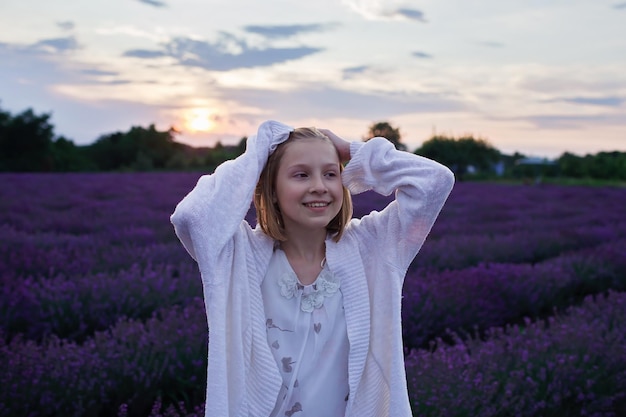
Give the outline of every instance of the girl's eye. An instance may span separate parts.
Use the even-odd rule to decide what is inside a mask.
[[[336,177],[337,175],[337,173],[333,171],[331,172],[326,173],[327,176],[332,177]]]
[[[306,173],[298,173],[294,174],[294,177],[300,178],[304,178],[308,176],[307,175]]]

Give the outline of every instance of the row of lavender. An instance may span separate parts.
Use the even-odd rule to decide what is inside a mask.
[[[405,345],[411,347],[423,347],[435,337],[440,336],[448,329],[467,331],[477,327],[481,329],[518,321],[526,317],[541,317],[551,314],[553,309],[563,309],[578,302],[586,295],[613,290],[626,290],[626,237],[588,248],[563,254],[537,264],[489,263],[462,269],[446,271],[433,271],[423,274],[413,271],[407,275],[404,291],[403,324]],[[71,278],[63,275],[37,280],[31,277],[11,280],[1,287],[0,318],[4,335],[9,339],[19,334],[28,339],[39,341],[51,335],[80,342],[97,331],[106,330],[120,318],[147,319],[155,311],[175,306],[184,306],[202,293],[196,266],[189,262],[140,266],[135,265],[129,269],[108,273],[95,273]]]
[[[456,344],[448,345],[436,339],[430,349],[413,350],[407,356],[406,369],[411,401],[416,416],[561,416],[565,415],[620,416],[626,413],[626,300],[626,294],[610,292],[607,297],[587,298],[581,306],[570,309],[566,314],[551,317],[547,322],[526,321],[523,325],[490,329],[484,340],[477,337],[462,339],[451,333]],[[184,308],[174,308],[144,322],[122,319],[108,331],[97,334],[82,344],[51,338],[42,344],[16,339],[7,344],[0,342],[0,359],[9,366],[0,375],[0,416],[55,416],[144,415],[201,416],[202,408],[206,346],[202,299],[197,299]],[[161,404],[170,411],[161,412]]]
[[[121,317],[144,319],[157,309],[175,305],[186,305],[187,301],[202,294],[196,267],[174,236],[168,217],[175,204],[192,185],[197,176],[189,174],[103,175],[80,174],[51,176],[6,176],[1,187],[0,235],[4,244],[0,248],[0,325],[8,339],[20,333],[33,340],[40,340],[51,334],[79,341],[99,330],[105,330]],[[410,346],[421,346],[447,327],[464,329],[466,325],[454,325],[454,306],[463,306],[464,318],[472,308],[462,301],[481,299],[483,289],[499,287],[498,292],[507,291],[505,303],[493,295],[487,302],[501,303],[499,308],[480,306],[480,317],[490,313],[491,320],[476,320],[479,325],[499,325],[524,316],[542,314],[554,307],[562,308],[585,295],[608,288],[621,288],[618,280],[623,269],[618,243],[610,243],[626,237],[626,219],[619,208],[626,206],[624,189],[615,188],[514,187],[473,184],[458,184],[428,240],[413,265],[407,278],[405,306],[405,339]],[[383,206],[390,198],[368,194],[355,197],[356,216]],[[558,265],[545,261],[574,250],[578,256],[568,256]],[[588,251],[603,243],[604,250]],[[444,269],[455,269],[459,272],[439,272]],[[485,263],[508,264],[489,266],[488,271]],[[497,285],[484,281],[499,279]],[[594,262],[603,268],[584,264]],[[527,291],[512,288],[528,286]],[[463,298],[471,290],[473,297]]]
[[[570,308],[565,316],[552,317],[546,322],[525,321],[524,326],[509,326],[491,329],[485,341],[474,338],[461,339],[455,334],[450,334],[456,343],[450,346],[439,340],[433,342],[431,350],[414,350],[406,357],[406,370],[414,415],[424,417],[450,416],[455,417],[538,416],[554,417],[571,416],[618,417],[626,414],[626,393],[624,389],[626,374],[624,362],[626,335],[621,329],[626,325],[626,294],[610,293],[608,298],[601,298],[596,302],[589,296],[580,308]],[[148,417],[203,417],[202,405],[186,411],[181,402],[178,408],[172,405],[163,409],[161,401],[157,399]],[[122,404],[118,411],[118,417],[128,417],[128,404]]]
[[[176,262],[188,259],[183,251],[166,244],[177,242],[168,219],[176,203],[195,184],[198,174],[120,174],[6,175],[0,176],[0,231],[3,241],[0,251],[0,272],[1,276],[48,278],[60,273],[69,276],[126,269],[135,264],[154,263],[155,259]],[[564,251],[587,247],[622,236],[626,227],[623,213],[626,197],[623,188],[544,187],[530,187],[463,183],[457,185],[415,263],[419,268],[458,269],[482,262],[535,262],[555,256]],[[355,197],[357,216],[383,206],[390,199],[369,193]]]
[[[188,406],[200,403],[206,353],[206,326],[200,306],[201,288],[195,267],[177,242],[168,223],[169,212],[198,177],[192,174],[104,175],[3,176],[0,181],[0,272],[2,281],[0,317],[4,343],[2,361],[11,364],[0,384],[9,388],[0,404],[1,415],[10,415],[20,401],[38,391],[43,399],[35,401],[33,411],[48,401],[59,414],[81,409],[76,415],[107,415],[116,404],[130,403],[129,414],[142,416],[160,391],[167,402],[183,398]],[[525,187],[458,184],[432,233],[406,279],[404,308],[405,338],[409,346],[424,346],[435,337],[444,337],[446,327],[460,331],[518,322],[525,316],[541,317],[580,301],[584,295],[598,293],[610,288],[623,290],[626,265],[624,252],[626,224],[622,214],[626,196],[622,188]],[[382,206],[388,199],[369,194],[355,198],[357,215]],[[187,327],[191,316],[198,342],[178,344],[175,331]],[[100,384],[96,375],[92,379],[80,366],[100,368],[118,383]],[[151,338],[143,335],[145,324],[165,329],[166,338]],[[133,344],[134,336],[158,350],[158,356]],[[56,383],[47,386],[40,375],[54,375]],[[175,317],[188,311],[196,311],[181,324]],[[59,357],[72,358],[71,366],[59,361]],[[137,378],[150,382],[144,390]],[[37,356],[51,358],[37,365]],[[78,357],[88,357],[81,366]],[[188,373],[180,371],[189,364]]]

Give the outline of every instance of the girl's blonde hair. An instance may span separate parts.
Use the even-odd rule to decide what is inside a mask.
[[[254,204],[257,214],[257,221],[263,231],[272,238],[279,241],[283,241],[287,239],[281,212],[275,200],[275,184],[279,166],[287,146],[297,140],[310,139],[324,140],[334,147],[330,139],[317,129],[313,127],[298,128],[291,132],[288,139],[284,142],[278,145],[274,152],[270,155],[257,183],[254,196]],[[352,217],[352,202],[350,193],[347,188],[343,185],[343,201],[340,211],[326,226],[327,232],[334,233],[333,240],[337,243],[343,234],[345,227]],[[340,162],[340,172],[343,172],[343,166]]]

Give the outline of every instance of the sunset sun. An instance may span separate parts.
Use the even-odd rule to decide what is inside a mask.
[[[199,108],[201,109],[193,109],[188,112],[185,117],[185,124],[186,128],[193,132],[206,132],[210,131],[214,128],[215,124],[212,118],[212,112],[207,109]]]

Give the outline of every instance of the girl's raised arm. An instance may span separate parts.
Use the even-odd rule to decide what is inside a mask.
[[[236,232],[250,207],[257,182],[269,156],[279,144],[287,140],[293,128],[276,121],[267,121],[260,125],[257,134],[250,137],[246,144],[246,151],[236,159],[225,162],[218,167],[213,174],[202,176],[193,189],[177,206],[171,218],[177,235],[188,252],[199,264],[210,265],[211,258],[219,254]]]
[[[393,262],[395,267],[405,270],[416,255],[430,231],[454,184],[454,175],[448,168],[432,160],[408,152],[396,150],[392,143],[383,138],[374,138],[366,142],[351,142],[351,160],[343,173],[344,184],[354,195],[371,189],[384,196],[395,192],[395,200],[380,212],[373,212],[359,220],[353,221],[353,231],[362,242],[362,247],[379,255],[388,262]]]

